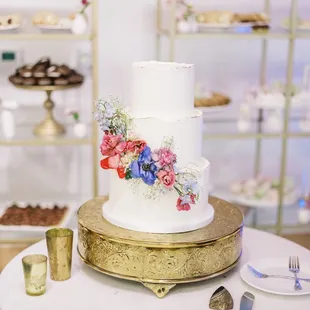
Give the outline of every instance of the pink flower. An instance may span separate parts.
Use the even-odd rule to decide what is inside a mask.
[[[142,152],[146,145],[146,142],[143,140],[132,140],[134,141],[129,140],[128,142],[127,140],[126,150],[135,154],[140,154]]]
[[[180,197],[178,198],[177,203],[177,210],[180,211],[189,211],[191,208],[190,204],[195,204],[195,200],[196,196],[193,194],[192,193],[189,197],[190,202],[186,202],[184,203],[185,200]]]
[[[166,148],[161,148],[157,150],[155,150],[152,154],[152,158],[155,162],[155,163],[159,168],[164,167],[168,165],[170,166],[176,163],[176,156],[170,149]]]
[[[100,148],[102,155],[107,156],[113,156],[117,154],[121,154],[124,150],[126,146],[126,142],[122,141],[121,142],[122,136],[123,135],[117,135],[108,134],[104,135],[102,143],[100,146]]]
[[[157,174],[157,176],[159,180],[165,187],[169,189],[172,188],[175,182],[175,174],[173,170],[168,171],[166,170],[160,170]]]
[[[89,1],[87,0],[83,0],[81,1],[83,6],[84,4],[85,6],[89,4]]]

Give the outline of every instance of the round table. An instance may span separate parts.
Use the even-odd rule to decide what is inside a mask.
[[[262,292],[251,287],[242,281],[239,274],[239,270],[243,264],[253,259],[277,257],[282,258],[287,258],[291,255],[298,255],[302,261],[310,261],[310,251],[292,242],[271,234],[252,229],[244,228],[243,254],[239,265],[227,274],[214,279],[192,284],[177,285],[164,299],[158,299],[155,295],[140,284],[107,276],[93,270],[81,262],[76,250],[73,254],[72,275],[71,279],[63,282],[57,282],[47,279],[47,291],[45,295],[37,297],[32,297],[25,294],[21,257],[30,254],[47,254],[46,247],[44,240],[35,244],[19,254],[9,263],[3,271],[0,278],[0,300],[1,310],[48,310],[52,309],[81,310],[113,309],[118,310],[124,309],[129,310],[152,310],[191,309],[196,310],[207,309],[211,295],[220,286],[225,286],[234,299],[234,309],[239,309],[240,299],[244,292],[248,291],[255,295],[255,302],[253,310],[266,309],[274,309],[289,310],[293,309],[304,310],[310,309],[310,296],[278,296]],[[75,249],[76,248],[77,235],[75,231]]]

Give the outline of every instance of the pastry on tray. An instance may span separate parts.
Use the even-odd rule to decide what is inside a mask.
[[[231,100],[230,99],[229,97],[219,92],[215,92],[209,91],[208,87],[204,85],[197,83],[195,87],[195,107],[208,107],[221,106],[229,104]]]
[[[59,17],[53,12],[45,11],[47,12],[39,12],[34,15],[32,21],[34,25],[57,25],[59,22]]]
[[[234,22],[239,23],[247,23],[262,24],[266,24],[269,22],[269,18],[268,17],[265,13],[261,12],[262,13],[235,13],[234,18]]]
[[[12,25],[20,25],[21,23],[21,16],[18,14],[7,14],[9,15],[0,16],[0,28]]]
[[[0,218],[0,225],[11,226],[55,226],[60,225],[64,218],[69,208],[65,205],[53,205],[48,207],[42,206],[39,204],[34,205],[29,204],[26,206],[22,206],[18,204],[14,203],[6,209]]]
[[[30,64],[24,65],[18,68],[15,73],[9,77],[9,80],[12,84],[17,85],[33,86],[37,85],[40,86],[47,86],[56,85],[61,86],[79,84],[83,83],[84,77],[80,74],[65,64],[59,65],[52,63],[49,57],[43,57],[36,63],[34,65]]]
[[[230,102],[230,98],[225,95],[213,91],[210,97],[196,97],[195,100],[195,107],[208,107],[221,106],[228,105]]]
[[[278,202],[278,196],[280,184],[278,180],[266,177],[258,176],[257,178],[253,178],[245,180],[237,181],[233,182],[230,186],[230,190],[232,194],[248,199],[259,200],[265,200],[274,202]],[[284,183],[284,195],[289,196],[295,193],[295,186],[294,181],[290,178],[286,176]]]
[[[234,13],[229,11],[207,11],[205,12],[201,12],[196,15],[196,19],[198,23],[207,24],[229,24],[233,23],[234,19]]]

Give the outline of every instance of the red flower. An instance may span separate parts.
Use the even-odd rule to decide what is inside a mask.
[[[114,155],[116,156],[106,157],[106,158],[101,160],[100,164],[102,169],[117,169],[119,167],[120,161],[120,155],[118,154]]]
[[[125,179],[126,173],[125,168],[123,167],[119,167],[118,166],[117,171],[119,178],[123,179],[124,177]]]
[[[122,141],[122,135],[118,135],[106,134],[108,135],[104,135],[100,148],[102,155],[107,156],[113,156],[117,154],[121,154],[124,150],[126,146],[126,142]]]
[[[129,153],[130,152],[137,154],[140,154],[142,152],[146,145],[146,142],[143,140],[132,140],[134,141],[128,140],[130,141],[127,141],[126,149]]]
[[[105,157],[107,158],[101,160],[100,164],[103,169],[116,169],[119,177],[120,178],[122,179],[125,178],[126,172],[125,173],[125,168],[119,166],[120,162],[120,156],[118,153],[117,155],[109,157]]]
[[[88,0],[82,0],[81,3],[82,1],[82,5],[86,6],[87,4],[88,6],[89,2]]]

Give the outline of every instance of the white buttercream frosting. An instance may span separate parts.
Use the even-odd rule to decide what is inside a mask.
[[[133,67],[132,86],[132,96],[131,109],[134,116],[141,117],[159,117],[162,119],[177,119],[183,117],[187,117],[193,113],[194,105],[194,65],[179,64],[175,63],[155,62],[149,62],[135,63]]]
[[[127,180],[119,178],[115,170],[110,171],[110,190],[109,201],[103,205],[103,216],[112,223],[121,227],[138,231],[157,233],[170,233],[183,232],[198,229],[210,223],[214,216],[214,210],[208,203],[209,176],[210,164],[202,155],[202,113],[194,108],[194,65],[157,62],[142,62],[133,64],[133,95],[130,110],[133,117],[133,131],[138,138],[146,141],[151,150],[160,148],[164,139],[172,136],[174,144],[172,150],[176,154],[177,160],[176,166],[180,169],[194,167],[198,174],[198,184],[200,189],[198,202],[191,205],[191,209],[187,211],[178,211],[177,202],[179,195],[176,190],[166,190],[154,198],[149,192],[151,187],[147,185],[140,179]]]

